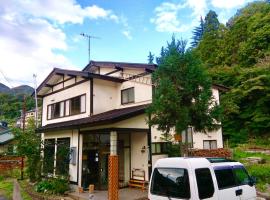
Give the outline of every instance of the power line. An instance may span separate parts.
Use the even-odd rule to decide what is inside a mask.
[[[3,71],[0,69],[0,71],[5,80],[8,82],[11,87],[12,89],[13,87],[9,80],[5,75]]]

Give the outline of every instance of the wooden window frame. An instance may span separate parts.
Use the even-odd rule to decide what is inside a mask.
[[[133,103],[135,103],[135,88],[133,87],[129,87],[131,88],[122,89],[121,92],[121,105],[125,105]],[[123,103],[123,97],[122,99],[123,93],[124,91],[131,90],[129,89],[133,89],[134,94],[134,98],[133,101],[130,101],[126,103]]]
[[[164,151],[164,146],[162,145],[170,145],[170,142],[153,142],[152,144],[151,142],[151,147],[152,148],[152,145],[155,145],[155,151],[153,151],[153,149],[150,150],[152,151],[152,156],[153,155],[161,155],[168,154],[168,152],[166,151]],[[156,152],[157,147],[156,146],[158,144],[160,144],[160,153],[157,153]],[[155,152],[154,154],[153,152],[154,152]]]
[[[204,147],[205,147],[204,142],[209,142],[209,146],[210,148],[207,150],[212,150],[215,148],[211,148],[211,141],[212,142],[216,142],[216,148],[215,149],[219,148],[218,147],[217,144],[217,140],[203,140],[203,145],[203,149],[207,149],[205,148]]]
[[[86,101],[87,103],[86,93],[80,95],[78,95],[71,98],[66,99],[61,101],[50,104],[47,105],[47,119],[48,121],[51,120],[63,118],[72,116],[77,115],[83,114],[86,113]],[[70,112],[71,107],[71,103],[69,103],[69,115],[66,114],[66,101],[69,101],[74,98],[81,97],[81,96],[85,96],[85,111],[83,112],[81,112],[77,114],[71,114],[71,110]],[[61,102],[64,102],[64,114],[65,115],[54,118],[52,116],[52,111],[51,113],[51,117],[50,120],[48,114],[49,106],[53,107],[51,106],[58,103],[62,104],[61,103]]]

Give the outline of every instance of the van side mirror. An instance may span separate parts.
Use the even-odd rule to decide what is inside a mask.
[[[256,183],[256,177],[252,176],[251,176],[249,180],[249,184],[250,186],[254,186]]]

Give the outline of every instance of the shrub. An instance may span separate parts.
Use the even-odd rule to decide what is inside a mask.
[[[65,179],[55,178],[51,178],[53,179],[48,179],[41,181],[36,184],[36,191],[41,193],[56,194],[62,194],[69,189],[69,185],[67,180]]]

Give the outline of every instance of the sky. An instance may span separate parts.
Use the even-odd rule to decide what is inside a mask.
[[[97,37],[91,40],[91,60],[147,63],[147,57],[150,51],[158,57],[161,47],[166,45],[166,42],[171,39],[173,33],[176,37],[186,39],[190,42],[193,28],[199,24],[200,16],[204,17],[209,10],[214,10],[218,15],[219,21],[224,23],[242,7],[253,0],[134,0],[14,0],[0,0],[0,82],[12,87],[24,84],[34,86],[33,74],[37,74],[37,84],[41,83],[54,67],[68,69],[81,70],[88,64],[88,40],[80,35],[82,33]]]

